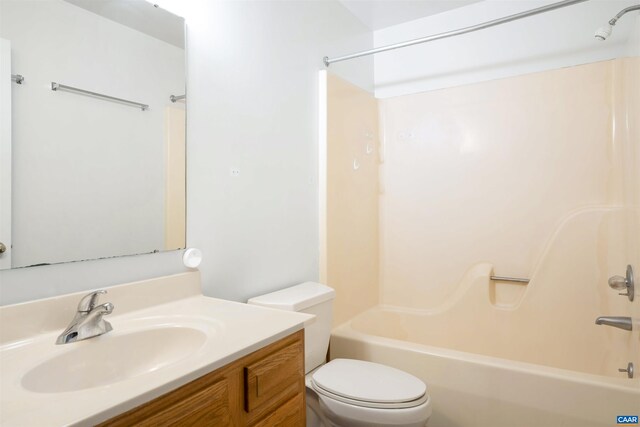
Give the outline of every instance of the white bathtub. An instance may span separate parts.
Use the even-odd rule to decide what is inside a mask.
[[[607,287],[607,278],[622,270],[631,257],[625,251],[624,228],[625,210],[612,207],[593,207],[576,211],[562,222],[532,274],[528,285],[492,281],[493,264],[481,263],[471,266],[455,290],[443,304],[431,309],[374,306],[333,330],[330,350],[331,358],[348,357],[383,363],[408,371],[424,380],[433,399],[433,416],[429,426],[500,427],[615,426],[619,415],[640,415],[640,368],[638,349],[640,345],[640,321],[632,332],[595,324],[596,317],[608,315],[638,317],[638,301],[631,302]],[[617,371],[631,361],[636,365],[635,379]],[[423,303],[417,295],[411,302],[417,308]],[[635,298],[640,301],[640,293],[637,289]]]
[[[406,311],[376,307],[337,327],[332,334],[330,350],[331,358],[354,358],[382,363],[410,372],[425,381],[433,401],[433,415],[428,425],[432,427],[464,426],[497,427],[615,426],[619,415],[640,415],[640,378],[628,379],[623,376],[607,376],[509,359],[412,342],[410,332],[403,325],[424,323],[424,315]],[[468,331],[473,334],[473,325],[469,325]]]

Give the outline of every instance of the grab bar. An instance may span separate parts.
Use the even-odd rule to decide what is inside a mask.
[[[18,74],[11,74],[11,80],[17,84],[21,84],[24,82],[24,78],[22,75]]]
[[[91,96],[102,99],[115,102],[129,105],[137,107],[142,109],[142,111],[149,109],[149,105],[127,100],[106,95],[77,88],[61,84],[55,82],[51,82],[51,90],[56,91],[61,90]]]
[[[493,281],[514,282],[519,283],[523,283],[528,284],[530,280],[531,279],[524,278],[520,278],[501,276],[495,276],[493,275],[489,278]]]

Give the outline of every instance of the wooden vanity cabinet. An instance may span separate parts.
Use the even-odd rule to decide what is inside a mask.
[[[100,426],[244,426],[305,426],[304,341],[304,334],[302,330],[293,334],[197,379],[173,391],[100,424]]]

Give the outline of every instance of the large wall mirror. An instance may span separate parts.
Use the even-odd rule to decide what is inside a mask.
[[[185,247],[185,24],[183,19],[142,0],[0,0],[0,188],[0,268],[5,269],[179,249]]]

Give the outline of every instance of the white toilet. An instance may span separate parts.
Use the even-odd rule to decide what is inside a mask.
[[[307,282],[302,284],[250,299],[247,303],[273,308],[308,313],[316,315],[316,321],[305,329],[305,357],[307,416],[307,426],[370,427],[394,426],[401,427],[424,427],[431,414],[431,401],[426,391],[426,385],[419,379],[403,371],[380,364],[350,359],[337,359],[325,363],[332,323],[332,305],[335,294],[333,288],[317,283]]]

